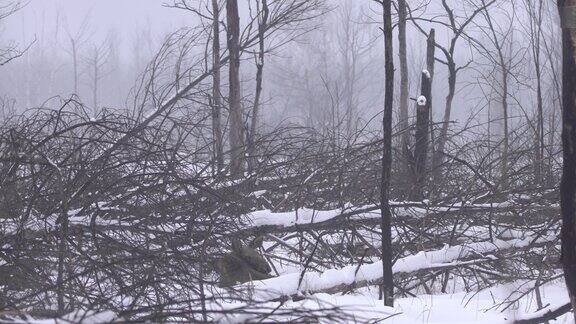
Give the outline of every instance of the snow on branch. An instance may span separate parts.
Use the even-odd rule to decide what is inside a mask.
[[[247,223],[246,229],[256,229],[267,232],[285,232],[297,230],[304,230],[330,228],[337,226],[344,222],[348,223],[368,223],[380,221],[380,205],[367,205],[359,207],[328,210],[317,210],[306,208],[302,208],[295,211],[275,213],[269,210],[255,211],[245,216]],[[432,206],[423,203],[406,201],[389,203],[394,210],[395,217],[422,217],[437,214],[461,212],[504,211],[519,207],[515,202],[510,202],[471,204],[460,203],[440,206]],[[558,206],[526,205],[520,207],[534,210],[544,210],[549,209],[558,210]]]
[[[310,294],[319,293],[331,293],[354,287],[361,287],[378,283],[382,278],[382,266],[380,261],[369,264],[347,266],[340,269],[330,269],[321,273],[313,272],[307,272],[303,274],[299,272],[282,275],[277,277],[251,283],[254,293],[254,297],[260,300],[272,300],[306,293]],[[452,267],[499,259],[491,253],[508,250],[523,248],[536,244],[548,243],[557,240],[557,235],[519,237],[508,240],[496,239],[492,242],[476,242],[463,245],[447,246],[439,250],[425,251],[398,259],[393,267],[393,273],[410,273],[423,270]]]

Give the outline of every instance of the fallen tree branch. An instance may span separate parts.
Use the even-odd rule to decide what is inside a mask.
[[[514,324],[535,324],[544,323],[550,320],[554,320],[560,316],[569,312],[572,310],[572,306],[570,302],[552,309],[548,308],[543,309],[531,315],[535,317],[523,319],[514,320]]]
[[[254,282],[250,284],[254,292],[254,298],[262,300],[279,300],[287,297],[300,295],[304,293],[312,294],[317,293],[333,293],[346,289],[362,287],[376,284],[382,280],[382,267],[380,261],[359,266],[352,265],[339,269],[330,269],[320,273],[308,272],[300,280],[300,273],[292,273],[269,279]],[[423,270],[454,267],[462,265],[468,265],[498,259],[491,253],[507,250],[511,250],[531,246],[533,237],[526,237],[507,240],[495,240],[491,242],[485,241],[447,247],[437,250],[419,253],[398,259],[393,267],[393,273],[410,273]],[[557,235],[547,235],[538,239],[536,243],[548,243],[557,240]]]

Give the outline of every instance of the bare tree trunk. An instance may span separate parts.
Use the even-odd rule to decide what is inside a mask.
[[[94,113],[96,113],[98,106],[98,91],[99,71],[99,56],[98,49],[95,48],[94,53],[94,61],[93,72],[94,76],[93,81],[93,109]]]
[[[262,15],[258,27],[258,33],[259,49],[258,56],[256,60],[256,89],[253,109],[252,114],[251,125],[249,137],[249,151],[250,155],[249,164],[251,170],[254,166],[257,152],[256,151],[255,142],[259,119],[260,101],[262,90],[262,85],[265,51],[265,42],[264,44],[265,31],[267,27],[267,23],[269,14],[269,9],[267,0],[262,0]]]
[[[544,132],[543,109],[542,86],[542,72],[540,56],[541,30],[543,7],[543,0],[538,0],[536,4],[535,1],[526,1],[526,4],[530,21],[529,29],[530,35],[529,35],[536,76],[537,113],[535,141],[534,164],[535,180],[537,184],[543,184],[543,170],[544,144]]]
[[[489,28],[493,43],[496,49],[498,66],[499,64],[501,71],[501,84],[502,86],[500,95],[503,118],[503,138],[501,158],[501,166],[500,185],[503,190],[507,190],[508,186],[509,135],[508,126],[508,77],[510,73],[507,60],[505,58],[503,44],[505,40],[499,39],[491,16],[486,8],[484,12],[487,24]],[[513,42],[510,42],[510,56],[512,53],[512,49],[511,49]],[[482,0],[483,7],[486,7],[486,1]]]
[[[383,10],[385,53],[385,94],[383,124],[383,151],[382,166],[381,195],[380,199],[381,207],[382,254],[383,276],[382,288],[384,304],[387,306],[393,306],[393,284],[392,261],[391,222],[391,212],[389,202],[389,196],[392,156],[392,119],[394,80],[393,50],[392,29],[391,0],[382,0]]]
[[[563,128],[562,132],[563,152],[563,172],[561,184],[561,206],[563,222],[562,227],[562,261],[566,283],[572,304],[572,308],[576,310],[576,54],[576,25],[574,25],[574,8],[576,4],[576,0],[557,0],[562,21],[562,39],[563,57],[562,68],[563,72],[562,81]],[[576,321],[576,311],[574,315]]]
[[[408,101],[409,97],[408,88],[408,71],[406,41],[406,25],[407,11],[406,0],[398,0],[398,45],[400,68],[400,104],[399,108],[400,122],[400,129],[403,133],[402,137],[402,150],[407,150],[409,146],[409,140],[410,134],[408,131],[409,126],[408,115]]]
[[[73,64],[74,82],[74,93],[75,95],[79,95],[78,88],[79,81],[78,60],[78,56],[76,42],[72,37],[70,40],[71,41],[72,51]]]
[[[508,98],[508,71],[506,66],[503,61],[501,61],[502,67],[502,90],[501,99],[502,103],[503,123],[503,147],[501,159],[501,187],[504,191],[508,189],[508,166],[509,144],[508,110],[508,106],[507,102]]]
[[[536,140],[537,144],[536,148],[535,175],[537,185],[543,183],[543,171],[544,149],[544,131],[543,108],[542,90],[541,71],[540,64],[538,59],[536,64],[537,98],[537,125]]]
[[[452,107],[452,103],[455,95],[456,85],[457,72],[455,63],[452,58],[449,58],[447,63],[448,67],[449,76],[448,77],[448,93],[446,97],[445,104],[445,109],[443,119],[442,127],[438,139],[438,143],[434,157],[434,171],[436,175],[439,175],[439,169],[443,161],[443,153],[445,148],[449,126]]]
[[[433,53],[431,55],[427,55],[426,59],[427,69],[430,75],[431,79],[431,89],[433,83],[435,67],[435,49],[436,45],[435,38],[435,29],[432,27],[427,37],[427,54]],[[434,152],[434,145],[435,141],[434,134],[434,122],[433,115],[432,98],[430,98],[431,104],[429,111],[429,126],[430,140],[432,144],[432,152]]]
[[[227,40],[230,64],[229,65],[229,103],[230,125],[230,138],[231,154],[230,171],[232,176],[239,176],[243,174],[244,170],[245,146],[243,118],[241,103],[239,70],[240,68],[240,58],[239,37],[240,31],[239,22],[238,5],[237,0],[227,0],[226,4],[227,16]]]
[[[67,253],[68,227],[69,223],[68,216],[69,206],[65,188],[64,187],[64,179],[58,170],[57,173],[61,194],[61,207],[62,209],[58,218],[57,222],[60,226],[58,233],[58,266],[56,283],[57,285],[57,306],[59,315],[64,315],[66,311],[65,297],[66,271],[65,267],[66,263]]]
[[[212,54],[213,72],[212,101],[212,127],[214,147],[213,149],[216,168],[215,172],[217,173],[223,169],[223,136],[221,126],[221,111],[222,107],[221,92],[221,75],[220,52],[220,39],[219,16],[219,11],[218,0],[212,0],[213,20],[212,24],[213,32]]]
[[[430,71],[434,69],[434,57],[435,51],[434,40],[435,34],[433,29],[429,35],[427,42],[427,70],[422,72],[421,85],[421,97],[417,100],[416,123],[415,149],[414,153],[415,167],[414,165],[415,180],[415,184],[413,200],[422,200],[424,196],[423,188],[425,184],[426,166],[426,160],[428,151],[429,135],[430,112],[432,105],[432,75]]]
[[[429,33],[427,39],[427,51],[426,62],[427,70],[430,75],[431,85],[433,80],[435,68],[434,69],[435,63],[435,29],[432,28]]]

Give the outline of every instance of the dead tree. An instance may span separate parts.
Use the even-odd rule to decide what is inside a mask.
[[[219,7],[218,0],[212,0],[212,11],[213,15],[212,24],[212,31],[213,35],[212,46],[212,62],[213,66],[212,95],[212,120],[213,146],[213,152],[216,168],[215,172],[219,172],[223,167],[223,137],[221,125],[221,112],[222,108],[221,89],[221,75],[220,52],[220,37],[219,14]]]
[[[409,82],[408,77],[407,49],[406,40],[406,31],[407,9],[406,0],[399,0],[397,9],[398,13],[398,48],[400,67],[400,87],[399,108],[400,128],[403,133],[401,143],[403,151],[409,148],[409,138],[410,134],[408,131],[408,86]]]
[[[109,71],[106,68],[111,55],[111,43],[109,39],[107,39],[99,45],[93,45],[91,53],[85,60],[89,70],[90,86],[92,91],[93,111],[95,114],[98,109],[99,101],[100,83]]]
[[[448,27],[452,34],[448,47],[437,43],[434,45],[445,55],[445,60],[436,58],[437,61],[447,66],[448,70],[448,93],[446,97],[442,126],[437,141],[435,152],[433,156],[433,169],[436,175],[443,160],[443,153],[447,140],[449,126],[452,110],[453,101],[456,94],[456,88],[457,76],[460,71],[468,66],[470,63],[460,66],[456,64],[455,56],[456,46],[459,40],[466,37],[465,30],[470,25],[477,15],[495,2],[495,0],[493,0],[473,10],[470,14],[460,21],[457,14],[455,14],[454,9],[449,6],[446,0],[442,0],[442,5],[448,18],[448,22],[441,22],[434,20],[419,18],[411,16],[410,18],[421,33],[428,35],[424,30],[417,22],[419,20],[435,23]]]
[[[543,0],[533,1],[525,1],[524,2],[528,15],[529,21],[527,29],[534,66],[536,82],[537,119],[536,121],[534,165],[535,179],[538,184],[542,184],[543,180],[543,168],[542,166],[544,158],[544,132],[543,109],[542,78],[541,53],[541,40],[542,36],[541,27],[543,20]]]
[[[512,39],[514,30],[513,26],[514,20],[513,14],[506,14],[508,18],[507,26],[501,27],[506,23],[500,23],[494,20],[488,10],[486,4],[486,0],[482,0],[481,4],[485,8],[483,13],[487,26],[485,33],[495,50],[488,49],[483,45],[478,42],[475,43],[481,47],[481,53],[487,57],[490,64],[496,67],[499,71],[499,82],[489,82],[490,85],[498,95],[501,106],[503,130],[501,160],[500,186],[502,190],[506,191],[508,187],[509,141],[509,113],[508,109],[509,91],[509,79],[512,75],[513,64],[512,55],[513,57],[512,48],[513,44]],[[506,43],[509,43],[510,51],[506,54]]]
[[[256,151],[255,143],[256,139],[256,131],[257,133],[259,119],[262,89],[263,74],[265,54],[265,31],[267,27],[269,13],[269,9],[267,0],[261,0],[262,9],[257,1],[257,7],[260,17],[258,20],[258,54],[256,58],[256,86],[254,102],[251,121],[249,137],[248,136],[249,144],[249,165],[251,169],[254,166]]]
[[[35,41],[33,41],[26,46],[26,48],[20,49],[18,45],[13,42],[7,44],[0,47],[0,66],[3,66],[25,54]],[[26,6],[28,2],[26,1],[16,0],[14,1],[10,1],[6,3],[2,3],[0,6],[0,21],[1,21],[11,16]]]
[[[67,35],[70,44],[70,48],[65,51],[70,55],[72,60],[73,76],[74,83],[73,88],[74,94],[78,96],[79,94],[79,89],[81,73],[80,66],[80,54],[84,45],[89,38],[89,23],[88,16],[86,16],[77,32],[75,34],[71,34],[67,27],[66,30]]]
[[[562,80],[562,95],[563,129],[562,133],[563,151],[563,172],[561,184],[561,206],[563,223],[562,228],[562,261],[566,283],[572,303],[572,308],[576,310],[576,51],[575,47],[576,39],[576,24],[574,18],[574,9],[576,5],[576,0],[559,0],[558,5],[561,17],[562,31],[562,48],[563,54],[562,69],[563,73]]]
[[[242,175],[244,171],[245,147],[244,129],[243,116],[241,104],[240,83],[239,71],[240,67],[240,48],[239,43],[240,29],[238,8],[238,4],[237,0],[226,0],[227,22],[227,42],[229,54],[229,104],[230,126],[229,137],[230,135],[230,149],[231,153],[230,164],[230,171],[231,175],[236,176]]]
[[[386,306],[393,306],[393,283],[392,260],[391,219],[391,213],[389,199],[392,157],[392,113],[393,103],[394,81],[393,49],[392,30],[391,0],[383,0],[382,4],[383,8],[383,19],[385,70],[385,93],[383,123],[383,143],[382,172],[380,200],[381,205],[382,257],[383,274],[382,289],[383,300]]]
[[[429,34],[427,42],[427,69],[422,72],[421,83],[421,96],[417,99],[416,118],[416,128],[414,158],[414,180],[415,188],[412,190],[413,194],[413,199],[424,199],[423,188],[425,184],[426,167],[429,139],[429,127],[432,103],[432,75],[434,66],[435,40],[435,32],[433,28]]]

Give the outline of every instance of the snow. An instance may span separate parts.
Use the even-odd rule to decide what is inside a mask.
[[[431,74],[430,73],[427,69],[425,69],[422,71],[423,75],[424,73],[429,80],[431,78]]]
[[[273,212],[270,210],[260,210],[252,212],[243,216],[252,227],[268,226],[287,227],[291,226],[325,222],[342,217],[348,217],[352,220],[371,219],[380,218],[380,211],[378,205],[366,205],[357,207],[346,206],[340,209],[326,210],[318,210],[307,208],[300,208],[295,211],[285,212]],[[509,202],[474,204],[461,202],[445,206],[441,206],[429,207],[426,203],[406,201],[391,201],[390,205],[395,215],[402,217],[415,217],[424,216],[430,213],[437,213],[453,211],[459,209],[502,209],[512,207],[514,202]],[[532,209],[547,208],[556,208],[556,206],[545,206],[531,205]]]
[[[27,323],[34,324],[55,324],[76,323],[89,324],[112,323],[117,321],[121,321],[113,312],[109,311],[102,312],[88,311],[76,311],[66,315],[59,319],[53,319],[37,320],[29,316],[26,320],[15,318],[11,319],[11,323],[23,324]]]
[[[417,98],[417,103],[419,106],[423,106],[426,105],[427,99],[425,96],[421,95]]]
[[[564,304],[569,300],[562,280],[556,280],[540,286],[543,305],[550,304],[548,308],[538,311],[534,292],[530,292],[523,296],[519,296],[533,286],[533,282],[520,280],[508,284],[499,285],[479,291],[468,292],[460,291],[452,293],[432,295],[420,295],[413,297],[396,299],[394,308],[384,306],[378,295],[377,289],[362,289],[356,293],[347,295],[320,293],[307,296],[304,300],[297,301],[289,300],[281,305],[273,302],[261,304],[255,309],[296,309],[301,312],[308,312],[313,313],[320,310],[326,314],[326,309],[337,307],[344,313],[358,322],[381,322],[395,324],[411,324],[416,323],[449,324],[453,323],[464,324],[509,324],[515,319],[521,319],[535,317],[548,310]],[[216,319],[218,322],[233,323],[240,323],[254,318],[249,313],[241,315],[224,315]],[[211,305],[216,309],[228,309],[238,308],[245,305],[238,303]],[[554,323],[563,324],[573,323],[569,314],[561,317]],[[507,307],[510,301],[519,297],[518,301],[513,303],[513,307]],[[294,318],[286,317],[280,320],[287,322]],[[332,323],[333,321],[325,319],[320,323]]]
[[[499,285],[482,290],[469,292],[459,291],[452,293],[432,295],[419,295],[415,297],[395,299],[395,307],[386,307],[378,297],[377,289],[360,289],[357,293],[347,295],[320,293],[310,295],[299,301],[289,300],[283,303],[269,302],[251,306],[250,312],[224,312],[213,319],[220,323],[242,323],[254,319],[255,314],[267,313],[273,308],[279,315],[273,318],[279,322],[288,322],[297,318],[282,310],[296,310],[301,314],[325,314],[335,308],[350,319],[360,323],[379,322],[398,324],[428,323],[433,324],[508,324],[517,319],[532,318],[567,303],[569,299],[562,279],[558,279],[541,286],[541,295],[544,309],[538,310],[534,291],[521,296],[535,284],[531,281],[520,280],[507,284]],[[26,319],[13,318],[11,323],[50,324],[57,324],[75,322],[90,324],[108,323],[121,320],[112,312],[74,312],[59,319],[36,320],[30,317]],[[242,309],[247,304],[231,301],[224,303],[207,303],[207,309],[218,312],[224,310]],[[570,314],[565,314],[552,323],[563,324],[574,323]],[[332,319],[320,319],[320,323],[334,323]],[[509,307],[509,302],[521,297]]]

